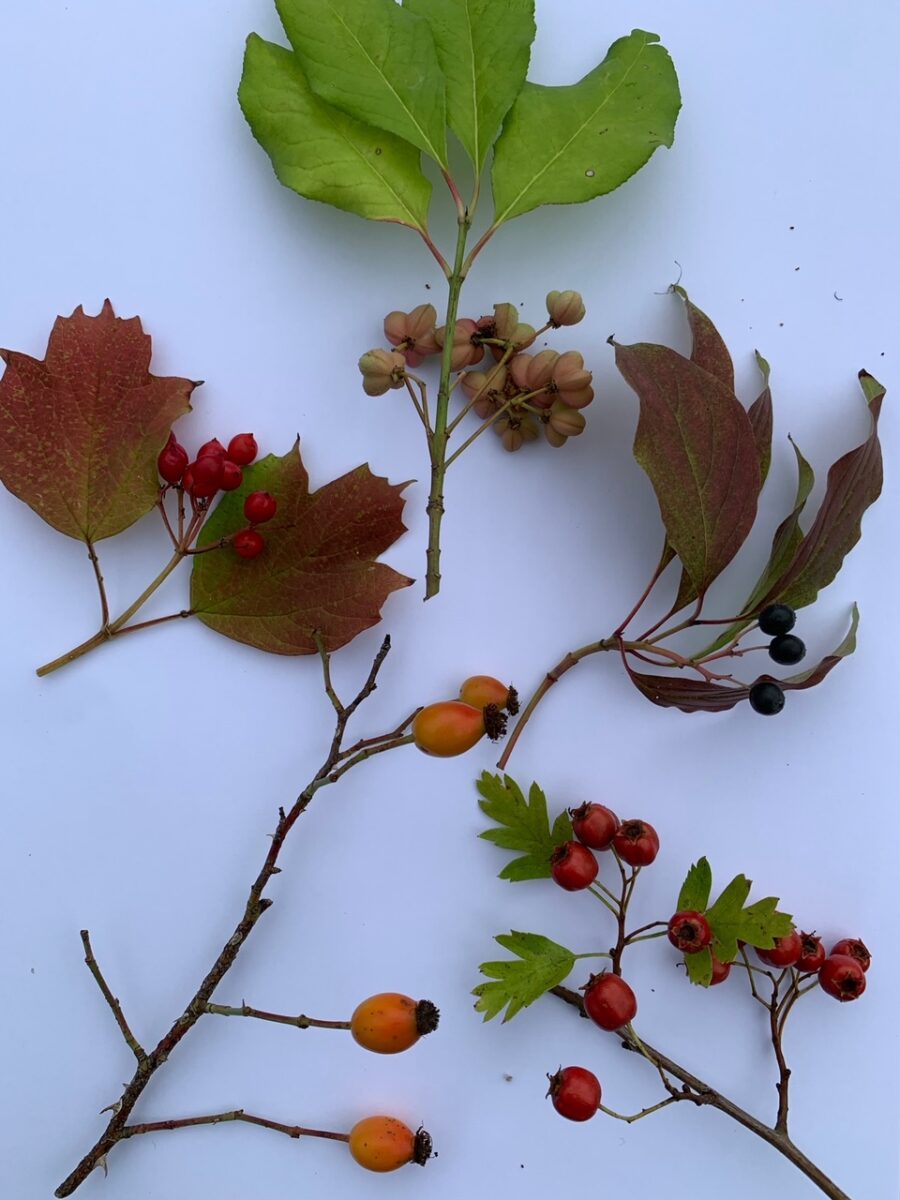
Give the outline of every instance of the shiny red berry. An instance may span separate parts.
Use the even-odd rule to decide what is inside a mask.
[[[241,484],[243,480],[243,473],[239,465],[229,459],[225,459],[222,465],[222,474],[221,489],[224,491],[232,491],[238,488]]]
[[[833,946],[831,951],[831,955],[848,955],[858,961],[864,972],[868,970],[871,963],[871,954],[865,944],[859,939],[842,939]]]
[[[227,457],[233,462],[240,466],[246,466],[253,462],[258,453],[258,445],[252,433],[242,433],[236,435],[230,440],[227,450]]]
[[[714,986],[723,983],[730,974],[732,963],[722,963],[713,953],[712,958],[712,974],[710,982],[710,986]]]
[[[253,524],[259,524],[267,522],[273,518],[277,509],[277,501],[270,493],[261,491],[249,493],[244,502],[244,514],[247,520]]]
[[[552,1076],[548,1076],[549,1086],[547,1094],[551,1099],[554,1107],[558,1113],[567,1119],[580,1122],[588,1120],[596,1114],[601,1100],[601,1086],[596,1076],[587,1069],[576,1066],[570,1066],[559,1070]]]
[[[821,967],[826,957],[826,952],[821,940],[816,934],[801,932],[801,953],[795,965],[798,971],[805,974],[811,974],[817,972]]]
[[[797,964],[802,952],[802,943],[801,934],[795,930],[783,938],[775,938],[774,946],[768,949],[757,948],[756,952],[761,961],[776,968],[785,968]]]
[[[256,529],[246,529],[238,532],[234,537],[232,543],[235,551],[240,557],[250,559],[257,557],[264,550],[265,542],[261,534]]]
[[[570,810],[573,830],[577,839],[585,845],[596,850],[606,850],[610,846],[619,826],[618,818],[608,807],[595,803],[584,803],[580,807]]]
[[[826,993],[842,1002],[855,1000],[865,991],[866,985],[865,972],[859,960],[849,955],[833,954],[826,958],[818,973],[819,983]]]
[[[591,977],[585,989],[584,1005],[587,1015],[601,1028],[608,1031],[614,1031],[631,1022],[637,1013],[637,1002],[631,987],[619,976],[608,972],[604,972]]]
[[[576,891],[585,889],[593,882],[598,873],[598,863],[592,852],[578,842],[569,841],[555,848],[550,858],[551,874],[554,880],[559,886],[568,891]]]
[[[641,867],[649,865],[655,860],[659,850],[659,837],[653,826],[643,820],[633,819],[622,822],[612,841],[613,849],[624,862],[633,867]]]
[[[219,440],[214,438],[201,446],[197,453],[198,460],[208,457],[217,457],[223,459],[227,456],[225,448]]]
[[[210,498],[218,491],[222,484],[224,459],[214,455],[208,455],[202,459],[198,459],[188,467],[191,475],[190,493],[197,498]]]
[[[174,485],[180,482],[189,462],[187,451],[176,441],[174,433],[170,433],[167,443],[159,455],[157,462],[159,474],[166,483]]]
[[[675,914],[669,921],[667,935],[670,942],[676,949],[686,954],[696,953],[708,946],[712,939],[712,933],[708,920],[702,913],[695,911],[682,911]]]
[[[192,468],[189,465],[184,472],[181,480],[184,491],[189,494],[193,494],[193,489],[194,481]]]

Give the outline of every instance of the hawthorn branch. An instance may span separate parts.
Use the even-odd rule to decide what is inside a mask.
[[[206,1011],[210,1014],[231,1017],[246,1017],[295,1027],[299,1029],[317,1028],[341,1030],[349,1030],[351,1026],[350,1021],[334,1021],[312,1018],[303,1014],[293,1016],[273,1013],[256,1009],[244,1004],[238,1007],[232,1007],[208,1003]]]
[[[129,1117],[153,1076],[201,1017],[208,1014],[213,994],[235,961],[241,948],[273,901],[263,894],[272,877],[279,872],[278,859],[286,838],[319,789],[337,781],[349,769],[373,755],[409,743],[409,737],[396,737],[366,748],[339,765],[342,745],[348,721],[359,706],[375,689],[379,672],[390,649],[390,637],[384,639],[365,681],[354,700],[335,714],[335,730],[327,758],[288,810],[279,809],[278,819],[265,860],[250,889],[241,919],[186,1006],[154,1048],[139,1059],[136,1071],[116,1102],[110,1106],[112,1115],[100,1137],[53,1194],[59,1198],[70,1196],[98,1166],[103,1165],[109,1152],[122,1140],[158,1128],[182,1128],[187,1124],[212,1123],[210,1118],[187,1118],[182,1121],[148,1125],[128,1125]],[[108,988],[100,984],[109,1004]],[[248,1119],[244,1115],[227,1119]],[[261,1118],[251,1123],[263,1123]]]
[[[619,1030],[615,1035],[625,1049],[638,1053],[652,1062],[660,1072],[665,1072],[681,1082],[683,1096],[697,1105],[716,1109],[759,1137],[785,1157],[831,1200],[850,1200],[850,1196],[841,1189],[791,1141],[786,1132],[769,1126],[692,1073],[645,1042],[640,1042],[627,1031]],[[577,1010],[582,1017],[586,1017],[582,999],[578,993],[561,985],[550,990],[553,994]]]
[[[80,935],[85,952],[84,961],[95,980],[115,1019],[125,1041],[134,1054],[139,1064],[146,1058],[146,1053],[130,1029],[118,999],[114,996],[105,979],[95,958],[90,940],[89,930],[81,930]]]
[[[320,1130],[299,1126],[292,1126],[248,1113],[241,1109],[189,1118],[171,1119],[140,1124],[127,1125],[121,1131],[119,1140],[125,1140],[134,1136],[206,1125],[213,1125],[228,1122],[244,1122],[279,1132],[295,1139],[303,1137],[313,1137],[345,1142],[349,1141],[349,1134]]]

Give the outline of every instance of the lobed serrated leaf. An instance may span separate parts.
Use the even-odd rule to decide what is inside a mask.
[[[710,865],[706,857],[702,857],[690,867],[679,894],[677,904],[677,911],[694,911],[705,912],[709,901],[712,884],[712,874]]]
[[[526,83],[507,117],[495,148],[492,176],[496,226],[545,204],[581,203],[613,191],[639,170],[659,146],[671,146],[681,101],[676,74],[670,58],[655,34],[637,30],[614,43],[603,62],[574,86],[552,87]]]
[[[150,375],[151,341],[138,318],[118,319],[108,299],[97,316],[88,316],[80,305],[69,317],[57,317],[42,361],[12,350],[0,350],[6,369],[0,382],[0,478],[6,487],[54,528],[68,536],[91,543],[120,533],[153,508],[160,495],[156,459],[176,419],[190,410],[190,397],[197,384],[187,379]]]
[[[190,606],[204,624],[227,637],[273,653],[295,655],[316,653],[316,632],[328,650],[335,650],[379,621],[382,607],[390,593],[413,582],[376,559],[404,532],[402,486],[392,485],[364,465],[311,493],[297,442],[284,457],[270,455],[245,469],[242,487],[224,496],[202,530],[198,546],[208,546],[246,525],[242,505],[249,491],[269,490],[279,502],[276,517],[264,526],[265,549],[257,559],[243,560],[228,547],[194,556]]]
[[[439,62],[446,79],[448,121],[479,173],[504,118],[524,85],[535,33],[534,0],[404,0],[404,7],[427,20],[433,33]]]
[[[361,121],[392,133],[414,145],[447,169],[445,85],[428,22],[391,0],[276,0],[278,11],[288,37],[313,91],[328,103]]]
[[[252,34],[248,39],[238,96],[242,110],[254,136],[269,156],[281,183],[308,199],[326,203],[368,219],[401,223],[425,232],[432,184],[422,174],[419,151],[399,137],[358,121],[314,94],[294,53]]]
[[[564,810],[550,825],[546,797],[536,782],[531,784],[527,801],[518,784],[510,777],[484,772],[476,786],[482,798],[479,802],[480,809],[499,827],[483,831],[479,836],[502,849],[522,852],[521,856],[508,863],[500,873],[500,877],[513,882],[551,877],[549,860],[554,847],[572,838],[571,820]]]
[[[777,911],[777,898],[767,898],[745,907],[752,883],[742,873],[733,879],[706,913],[713,935],[713,951],[722,963],[731,963],[738,954],[738,941],[763,948],[772,947],[775,937],[785,936],[793,927],[792,917]]]
[[[506,935],[498,935],[494,940],[519,958],[482,963],[479,970],[490,979],[476,986],[471,993],[477,997],[476,1010],[484,1014],[484,1021],[490,1020],[506,1008],[504,1023],[510,1020],[523,1008],[528,1006],[549,990],[563,982],[574,967],[576,957],[571,951],[541,935],[513,931]]]
[[[690,983],[708,988],[712,979],[712,953],[708,946],[694,953],[684,955],[684,961]]]

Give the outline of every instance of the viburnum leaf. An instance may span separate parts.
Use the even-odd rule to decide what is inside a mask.
[[[538,934],[513,931],[507,935],[498,935],[495,940],[506,949],[518,956],[518,961],[514,959],[482,963],[479,970],[491,980],[477,985],[472,994],[478,997],[475,1008],[484,1015],[485,1022],[496,1016],[506,1007],[504,1023],[565,979],[574,967],[576,956],[566,948]]]
[[[357,119],[403,138],[447,168],[445,81],[439,66],[431,29],[425,20],[392,0],[276,0],[278,11],[288,37],[312,90],[324,100]]]
[[[509,776],[493,775],[484,771],[476,786],[482,798],[479,802],[480,809],[498,826],[484,831],[479,836],[502,849],[520,852],[521,856],[508,863],[498,875],[512,882],[551,877],[550,857],[555,847],[573,837],[571,821],[566,810],[559,814],[551,827],[545,795],[536,782],[531,784],[527,801],[518,784]]]
[[[153,508],[160,494],[156,460],[175,420],[190,410],[190,396],[197,383],[181,377],[157,377],[150,373],[151,341],[138,318],[117,318],[108,299],[97,316],[87,316],[80,305],[70,317],[56,318],[43,361],[11,350],[0,351],[7,368],[0,383],[0,477],[7,488],[58,531],[91,544],[121,532]]]
[[[448,122],[480,173],[503,120],[524,84],[535,34],[534,0],[404,0],[404,8],[426,19],[431,26],[440,65],[446,78]]]
[[[247,43],[238,97],[253,134],[270,158],[280,182],[308,199],[323,202],[369,219],[401,223],[425,232],[432,186],[422,173],[420,152],[400,138],[361,122],[315,96],[294,54],[251,33]]]
[[[602,63],[575,85],[555,87],[526,83],[508,114],[495,148],[492,178],[495,206],[495,226],[543,205],[584,202],[615,190],[643,166],[659,146],[671,146],[681,101],[677,78],[670,57],[655,34],[637,30],[615,42]]]
[[[312,493],[297,443],[283,458],[271,455],[245,469],[242,487],[223,496],[201,533],[199,547],[207,546],[247,525],[242,513],[244,499],[250,491],[265,490],[275,495],[279,507],[274,519],[261,527],[266,545],[258,559],[241,559],[228,547],[194,557],[190,607],[203,623],[223,635],[273,653],[292,655],[316,653],[316,632],[328,650],[336,649],[379,621],[382,606],[392,592],[413,582],[375,559],[404,532],[402,492],[406,485],[392,485],[363,465]]]
[[[767,949],[773,947],[775,938],[787,936],[794,927],[792,916],[777,910],[777,899],[769,897],[746,906],[752,883],[743,875],[737,875],[727,886],[706,913],[713,935],[712,950],[721,963],[731,963],[737,955],[739,940],[756,947]]]
[[[760,485],[759,458],[749,416],[730,389],[702,368],[668,347],[650,344],[621,345],[614,342],[618,369],[640,399],[640,415],[634,448],[635,457],[654,486],[668,540],[681,561],[696,594],[701,597],[742,546],[755,520]]]
[[[878,422],[885,392],[884,386],[863,370],[859,377],[872,420],[871,433],[865,442],[839,459],[828,472],[825,494],[814,522],[801,542],[791,563],[758,604],[760,608],[776,600],[796,608],[812,603],[820,591],[836,577],[846,556],[860,538],[862,517],[867,509],[880,496],[883,480],[882,454],[878,433]]]
[[[695,911],[704,912],[709,902],[712,884],[712,875],[709,862],[705,857],[701,857],[697,862],[690,867],[685,880],[680,891],[677,903],[677,911]]]
[[[684,955],[684,961],[690,983],[709,988],[712,978],[712,952],[708,946],[696,952]]]

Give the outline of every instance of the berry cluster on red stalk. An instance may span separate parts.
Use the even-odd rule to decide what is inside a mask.
[[[498,936],[496,941],[519,958],[481,964],[487,980],[475,987],[476,1007],[488,1020],[506,1009],[506,1020],[547,992],[561,998],[652,1066],[663,1088],[663,1097],[630,1116],[604,1106],[599,1078],[584,1065],[570,1065],[549,1075],[549,1095],[557,1112],[571,1120],[584,1123],[598,1111],[630,1123],[679,1102],[718,1108],[782,1153],[832,1200],[847,1200],[846,1194],[795,1146],[788,1133],[790,1071],[785,1060],[784,1035],[788,1018],[802,998],[815,991],[847,1004],[864,994],[871,957],[866,945],[856,937],[839,939],[828,952],[818,934],[800,931],[772,896],[747,904],[752,883],[740,874],[713,899],[711,867],[704,857],[690,867],[670,917],[630,928],[629,911],[641,872],[655,862],[661,845],[655,829],[642,819],[620,820],[608,805],[589,801],[549,819],[546,797],[536,783],[526,794],[511,778],[484,774],[479,784],[482,810],[494,824],[481,836],[521,855],[506,865],[500,876],[515,881],[549,877],[566,891],[586,893],[602,904],[613,921],[613,939],[608,949],[577,953],[539,934],[518,932]],[[702,988],[720,987],[736,969],[746,978],[752,998],[764,1009],[776,1069],[777,1113],[771,1126],[744,1110],[720,1091],[645,1042],[633,1026],[640,1007],[634,989],[624,977],[624,958],[636,945],[664,938],[679,952],[687,980]],[[564,984],[580,959],[606,959],[604,970],[590,974],[578,992]]]

